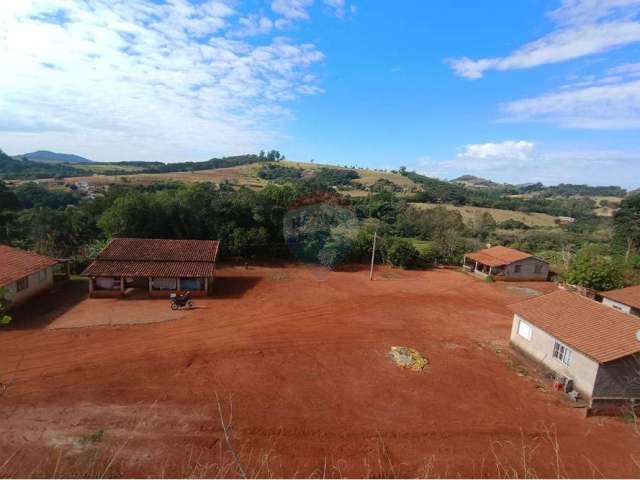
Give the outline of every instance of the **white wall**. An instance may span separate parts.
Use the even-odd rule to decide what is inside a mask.
[[[570,365],[566,365],[558,359],[552,356],[556,339],[518,315],[514,315],[512,326],[511,337],[511,343],[553,371],[574,381],[574,386],[582,395],[590,398],[592,395],[599,367],[599,363],[570,347],[572,351]],[[528,340],[518,334],[518,325],[520,321],[524,321],[531,326],[532,332],[531,339]]]
[[[5,286],[8,298],[11,302],[11,307],[14,307],[22,303],[35,295],[36,295],[50,289],[53,285],[53,267],[48,267],[43,271],[46,271],[46,279],[42,281],[39,280],[39,272],[29,275],[29,283],[27,288],[18,292],[17,289],[17,283],[14,282]]]
[[[603,302],[602,300],[603,305],[613,308],[620,311],[624,313],[631,314],[631,307],[627,305],[615,301],[607,298],[603,298]]]

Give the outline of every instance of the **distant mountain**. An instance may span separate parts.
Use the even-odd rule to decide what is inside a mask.
[[[500,184],[484,178],[471,175],[464,175],[454,179],[451,182],[473,187],[492,187],[490,188],[503,187],[505,184]]]
[[[19,156],[15,157],[10,157],[0,150],[0,180],[7,179],[32,179],[45,178],[87,175],[86,171],[77,168],[65,163],[56,163],[31,161]]]
[[[58,153],[45,150],[42,150],[15,156],[14,158],[20,158],[35,162],[50,163],[62,163],[79,164],[92,163],[92,160],[76,155],[72,154]]]

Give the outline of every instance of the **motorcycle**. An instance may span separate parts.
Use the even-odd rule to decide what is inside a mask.
[[[187,309],[191,309],[194,305],[191,299],[190,292],[187,292],[183,295],[172,293],[170,296],[170,305],[172,310],[177,310],[186,308]]]

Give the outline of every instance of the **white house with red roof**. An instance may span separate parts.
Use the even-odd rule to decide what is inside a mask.
[[[53,286],[53,268],[59,261],[49,257],[0,244],[0,288],[4,288],[6,297],[10,302],[10,308],[14,307],[26,301],[32,297],[48,290]]]
[[[595,300],[562,290],[523,301],[509,306],[514,313],[510,341],[513,346],[558,375],[572,380],[574,387],[592,406],[640,399],[640,319],[605,306]]]

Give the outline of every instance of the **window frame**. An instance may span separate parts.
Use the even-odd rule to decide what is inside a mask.
[[[570,366],[572,358],[573,351],[567,346],[558,340],[554,340],[554,346],[553,350],[552,357],[556,359],[565,365]]]
[[[21,292],[28,289],[29,287],[29,276],[26,276],[16,280],[16,292]]]
[[[532,325],[522,319],[519,319],[517,329],[517,334],[528,341],[531,341],[532,337],[533,330]],[[525,327],[525,332],[528,328],[528,335],[523,334],[522,328],[520,327]]]
[[[514,273],[521,273],[522,271],[522,265],[520,264],[516,264],[514,267]]]

